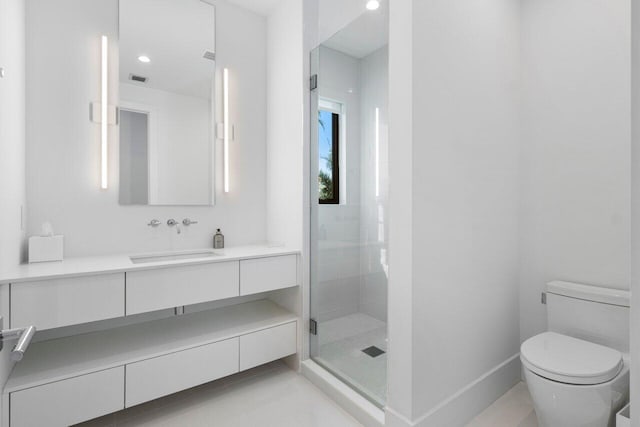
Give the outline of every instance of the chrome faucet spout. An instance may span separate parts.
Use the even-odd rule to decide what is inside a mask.
[[[181,232],[180,226],[179,226],[178,222],[174,219],[170,219],[167,221],[167,225],[170,227],[176,227],[177,234],[180,234]]]

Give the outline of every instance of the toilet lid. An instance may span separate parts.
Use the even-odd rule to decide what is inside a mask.
[[[616,350],[597,344],[553,332],[545,332],[526,340],[521,347],[521,359],[525,367],[537,374],[551,380],[571,384],[599,384],[609,381],[619,373],[623,366],[622,354]]]

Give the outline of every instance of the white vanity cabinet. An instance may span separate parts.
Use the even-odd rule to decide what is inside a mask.
[[[223,299],[239,296],[239,261],[230,261],[178,267],[171,267],[149,270],[128,272],[126,278],[126,314],[129,315]]]
[[[59,426],[68,426],[124,409],[123,391],[124,387],[124,367],[118,367],[89,374],[54,382],[37,387],[30,388],[10,394],[10,427]]]
[[[126,365],[126,379],[125,406],[129,407],[230,375],[239,372],[239,352],[238,337],[210,344]]]
[[[257,258],[240,261],[240,295],[248,295],[272,290],[285,288],[297,285],[298,280],[297,275],[297,255],[285,255],[280,256]]]
[[[59,264],[60,274],[48,273],[46,278],[24,278],[10,282],[11,327],[35,326],[39,331],[173,308],[261,293],[298,286],[298,255],[294,253],[276,254],[238,258],[226,260],[222,255],[214,261],[204,262],[159,264],[152,266],[139,267],[127,260],[127,266],[116,265],[117,272],[111,272],[106,262],[103,270],[82,275],[82,266],[69,267],[74,273],[65,275],[64,264]],[[101,262],[93,260],[87,263],[90,267]],[[48,265],[47,273],[56,267]]]
[[[296,352],[296,346],[297,326],[296,322],[291,322],[282,325],[264,329],[256,332],[240,336],[239,341],[239,360],[240,370],[246,370],[292,354]]]
[[[22,327],[33,324],[38,330],[42,330],[102,320],[124,316],[125,280],[125,273],[115,273],[66,278],[34,281],[12,284],[10,289],[11,313],[11,327]]]
[[[2,427],[47,425],[53,427],[80,423],[298,353],[298,315],[270,301],[269,291],[298,286],[298,253],[253,247],[244,250],[229,251],[210,261],[157,263],[153,265],[135,265],[127,259],[118,264],[111,260],[66,261],[57,265],[26,267],[24,277],[0,278],[0,283],[10,283],[10,318],[12,327],[34,325],[40,330],[91,322],[210,301],[225,300],[212,309],[146,321],[135,320],[125,326],[103,328],[102,323],[92,332],[32,343],[21,362],[17,363],[4,389],[4,397],[10,408],[2,419]],[[257,300],[243,303],[232,298],[252,294],[265,294]]]

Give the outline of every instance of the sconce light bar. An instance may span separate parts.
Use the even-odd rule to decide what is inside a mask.
[[[224,120],[223,129],[224,161],[224,192],[227,193],[230,191],[229,174],[229,134],[230,130],[229,117],[229,82],[228,69],[224,67],[223,72],[223,122]]]
[[[108,187],[108,40],[107,36],[102,36],[101,51],[101,134],[101,189],[106,190]]]
[[[380,153],[379,155],[380,147],[380,132],[379,113],[379,109],[377,106],[375,109],[375,196],[378,197],[380,196],[380,178],[379,174],[380,168]]]

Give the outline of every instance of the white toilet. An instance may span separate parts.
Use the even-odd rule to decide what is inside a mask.
[[[548,331],[526,340],[521,347],[521,358],[526,382],[532,398],[539,425],[543,427],[596,427],[615,426],[615,413],[629,401],[629,292],[605,288],[555,281],[547,284],[547,309]]]

